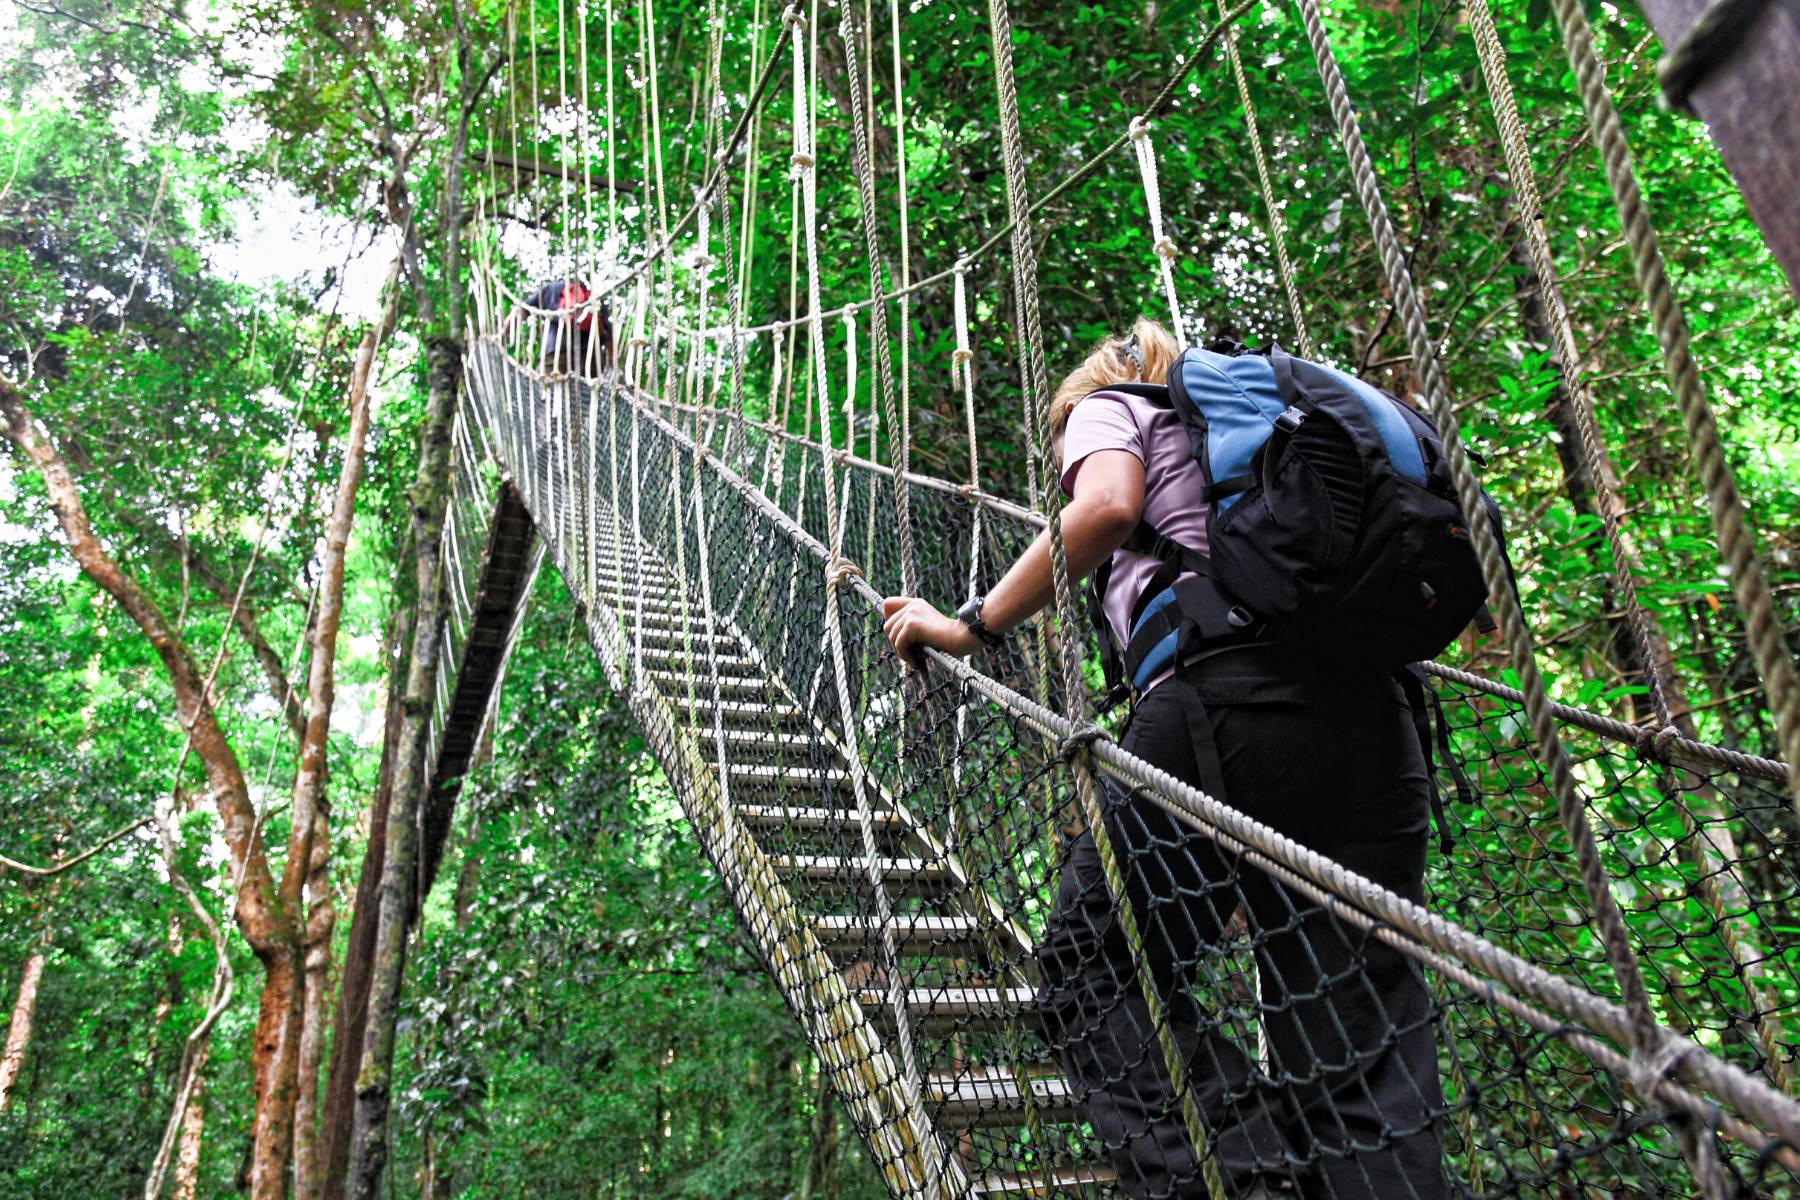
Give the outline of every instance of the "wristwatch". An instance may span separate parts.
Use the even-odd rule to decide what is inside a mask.
[[[985,647],[992,649],[1004,644],[1004,636],[989,629],[982,620],[981,611],[986,599],[985,595],[976,595],[962,605],[955,614],[958,619],[963,622]]]

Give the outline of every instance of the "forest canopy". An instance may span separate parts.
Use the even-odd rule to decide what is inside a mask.
[[[831,1091],[831,1069],[792,1018],[650,745],[589,646],[573,588],[549,565],[536,576],[429,892],[415,899],[410,855],[445,658],[444,508],[478,268],[523,297],[552,277],[621,275],[651,251],[709,178],[726,132],[746,131],[706,247],[671,264],[677,326],[772,326],[806,311],[786,84],[751,106],[783,21],[771,0],[408,0],[395,4],[21,0],[0,15],[0,645],[0,993],[11,1016],[0,1071],[0,1197],[149,1195],[404,1196],[876,1197],[885,1191]],[[1651,725],[1645,660],[1624,622],[1602,507],[1615,494],[1636,556],[1630,568],[1689,731],[1703,741],[1779,758],[1777,733],[1616,209],[1545,3],[1496,6],[1562,287],[1617,478],[1599,487],[1587,468],[1462,4],[1360,0],[1330,6],[1328,22],[1469,440],[1506,515],[1520,598],[1555,698]],[[884,285],[947,273],[1008,220],[987,11],[929,1],[811,0],[804,47],[818,132],[819,292],[826,308],[867,300],[872,280],[850,156],[863,101]],[[1791,656],[1800,617],[1800,309],[1704,124],[1657,102],[1660,43],[1635,4],[1587,5]],[[1142,113],[1224,11],[1188,0],[1111,6],[1057,1],[1011,13],[1041,312],[1052,378],[1141,314],[1169,320],[1141,176],[1128,152],[1050,195]],[[1401,396],[1423,387],[1295,12],[1268,2],[1238,18],[1238,47],[1315,356]],[[1239,91],[1216,46],[1186,78],[1153,128],[1172,283],[1188,333],[1262,345],[1296,338]],[[966,263],[974,407],[952,376],[958,326],[948,281],[891,306],[912,470],[1031,506],[1042,497],[1026,426],[1009,255],[1002,249]],[[663,380],[701,404],[741,395],[745,415],[891,465],[899,460],[864,316],[826,322],[825,364],[838,405],[814,412],[810,352],[789,328],[749,337],[737,386],[722,359]],[[1451,652],[1458,665],[1516,684],[1499,644],[1469,636]],[[643,290],[611,299],[619,339],[643,335]],[[1668,971],[1705,971],[1672,947]]]

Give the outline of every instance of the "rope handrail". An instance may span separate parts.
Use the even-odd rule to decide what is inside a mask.
[[[1632,1046],[1632,1017],[1625,1007],[1496,945],[1459,924],[1393,892],[1129,754],[1108,737],[1087,738],[1083,746],[1106,774],[1151,793],[1158,804],[1217,838],[1220,844],[1321,902],[1362,928],[1460,979],[1471,988],[1610,1068],[1643,1082],[1658,1104],[1704,1121],[1717,1118],[1721,1131],[1752,1143],[1760,1133],[1787,1140],[1769,1150],[1778,1160],[1800,1167],[1792,1146],[1800,1143],[1800,1103],[1719,1059],[1712,1051],[1674,1032],[1663,1030],[1652,1062],[1614,1048]],[[829,548],[749,481],[674,425],[646,393],[615,380],[616,390],[635,418],[729,490],[773,533],[817,563],[822,574],[838,561]],[[932,650],[925,654],[933,668],[975,691],[1034,730],[1051,750],[1081,736],[1084,728],[961,660]],[[879,623],[882,595],[860,572],[838,572],[837,584],[859,599],[869,621]],[[479,339],[521,376],[532,374],[512,360],[491,334]],[[1431,668],[1446,679],[1480,685],[1488,682],[1448,668]],[[1729,1104],[1736,1116],[1711,1109],[1706,1095]],[[1645,1070],[1661,1063],[1664,1074]]]
[[[1626,721],[1565,703],[1553,702],[1552,708],[1559,720],[1610,740],[1655,754],[1719,766],[1768,782],[1784,783],[1789,776],[1786,762]],[[908,484],[963,497],[990,510],[1041,528],[1047,523],[1042,513],[989,491],[919,472],[907,473]],[[1511,702],[1522,702],[1523,692],[1477,673],[1433,661],[1423,664],[1427,673]],[[818,442],[770,423],[741,416],[744,425],[816,453],[823,450]],[[867,472],[891,477],[894,467],[848,454],[837,461]],[[703,412],[703,406],[678,403],[662,407],[695,414]]]
[[[1065,1071],[1033,1081],[1021,1020],[992,1024],[993,1040],[955,1038],[952,1080],[920,989],[973,961],[992,996],[1036,989],[1040,1016],[1056,1011],[1051,959],[1069,884],[1078,880],[1109,912],[1107,1020],[1131,1014],[1164,1138],[1193,1151],[1182,1177],[1217,1200],[1243,1190],[1242,1169],[1224,1163],[1208,1075],[1180,1030],[1225,997],[1223,1034],[1279,1076],[1281,1004],[1299,1001],[1251,888],[1266,885],[1348,930],[1389,962],[1413,962],[1426,1022],[1387,1033],[1438,1065],[1410,1066],[1435,1130],[1422,1143],[1475,1193],[1622,1170],[1635,1144],[1709,1200],[1773,1163],[1800,1172],[1800,1103],[1787,1096],[1800,955],[1778,935],[1799,874],[1781,855],[1790,836],[1765,802],[1790,765],[1704,742],[1650,665],[1655,717],[1648,727],[1554,702],[1492,530],[1471,530],[1496,599],[1519,687],[1427,663],[1436,710],[1437,780],[1455,780],[1459,851],[1441,809],[1442,860],[1403,877],[1331,840],[1292,841],[1229,781],[1223,794],[1156,771],[1088,720],[1087,650],[1060,528],[1061,493],[1045,430],[1049,386],[1037,292],[1035,219],[1133,145],[1162,289],[1178,332],[1183,322],[1149,128],[1194,71],[1224,56],[1250,126],[1267,231],[1298,337],[1308,341],[1270,167],[1232,31],[1257,0],[1226,8],[1143,114],[1037,197],[1027,179],[1008,0],[986,0],[1008,219],[947,269],[885,289],[870,146],[875,118],[870,15],[840,12],[849,113],[848,162],[870,282],[864,298],[826,310],[819,224],[846,211],[819,201],[820,29],[790,4],[767,62],[752,35],[753,98],[723,139],[722,0],[706,3],[705,58],[675,171],[704,183],[675,224],[669,222],[653,0],[639,0],[638,61],[647,74],[642,259],[574,309],[479,304],[471,387],[586,613],[629,639],[618,665],[635,714],[665,708],[673,721],[652,747],[763,951],[776,936],[823,970],[771,968],[808,1032],[894,1196],[978,1195],[997,1165],[1032,1190],[1057,1190],[1054,1157],[1061,1122],[1065,1089],[1102,1087],[1057,1046]],[[978,664],[926,652],[919,674],[901,673],[882,634],[883,592],[977,595],[980,576],[1048,530],[1053,610]],[[1479,493],[1414,281],[1315,0],[1297,5],[1401,327],[1465,511]],[[1008,247],[1031,507],[981,491],[966,273]],[[907,340],[910,298],[950,280],[957,290],[951,382],[969,411],[969,483],[959,485],[910,470]],[[793,87],[787,318],[745,326],[760,121],[784,50]],[[1128,903],[1127,870],[1195,870],[1241,912],[1193,953],[1168,940],[1169,913]],[[635,280],[625,374],[529,360],[580,314]],[[735,877],[770,846],[814,845],[827,828],[836,855],[770,859],[820,914],[856,913],[805,943],[808,916],[777,931]],[[1571,1158],[1507,1114],[1513,1081],[1603,1137]],[[776,334],[767,421],[744,417],[744,361],[762,333]],[[890,840],[893,819],[937,822],[923,853],[961,855],[950,897],[935,897],[919,842]],[[1010,1105],[1019,1139],[973,1152],[950,1134],[953,1123]],[[1117,821],[1128,815],[1182,829],[1166,864]],[[900,300],[903,321],[898,398],[889,357],[886,303]],[[981,913],[1023,932],[1026,961],[1009,961]],[[486,298],[518,297],[484,257],[475,284]],[[924,950],[914,921],[931,912],[953,947]],[[782,830],[760,828],[759,789],[778,793]],[[1666,930],[1707,975],[1696,983],[1667,953]],[[726,312],[709,295],[723,229]],[[859,332],[872,339],[875,380],[858,382]],[[740,226],[730,189],[748,130]],[[902,75],[897,4],[892,7],[897,127]],[[1172,952],[1186,981],[1173,990],[1154,981]],[[1205,853],[1228,855],[1230,881],[1209,879]],[[709,798],[682,756],[697,754],[716,787]],[[675,245],[697,225],[689,270],[679,272]],[[1349,775],[1309,788],[1351,802]],[[1262,1002],[1246,1016],[1227,997],[1249,985]],[[1536,1042],[1510,1065],[1504,1048],[1519,1029]],[[826,318],[845,321],[843,346],[827,355]],[[594,455],[604,410],[611,469]],[[1791,690],[1764,671],[1779,715]],[[1548,246],[1528,246],[1548,288]],[[1335,942],[1302,932],[1307,957]],[[604,658],[620,639],[593,631]],[[1740,584],[1741,544],[1726,549]],[[1565,748],[1564,730],[1595,733]]]

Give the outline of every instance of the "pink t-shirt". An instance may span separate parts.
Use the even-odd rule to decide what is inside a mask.
[[[1207,553],[1205,482],[1200,466],[1191,453],[1187,433],[1174,411],[1125,392],[1099,391],[1084,398],[1071,410],[1064,437],[1062,487],[1070,496],[1083,461],[1098,450],[1127,450],[1145,464],[1145,501],[1142,517],[1166,536],[1198,552]],[[1140,592],[1161,563],[1153,557],[1121,549],[1115,552],[1103,608],[1121,646],[1129,642],[1131,610]]]

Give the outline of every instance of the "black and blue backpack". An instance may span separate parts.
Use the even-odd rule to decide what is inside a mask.
[[[1174,663],[1211,646],[1256,640],[1287,645],[1340,667],[1393,671],[1406,688],[1429,756],[1422,661],[1441,653],[1471,621],[1491,630],[1485,606],[1488,591],[1435,429],[1414,410],[1379,389],[1334,368],[1290,356],[1277,346],[1251,351],[1225,340],[1183,352],[1162,384],[1136,383],[1111,386],[1173,409],[1181,420],[1206,484],[1208,552],[1182,546],[1143,521],[1124,545],[1162,563],[1132,605],[1129,642],[1118,648],[1100,610],[1111,561],[1095,574],[1089,608],[1097,622],[1111,705],[1142,688]],[[1499,509],[1488,498],[1482,518],[1501,528]]]

